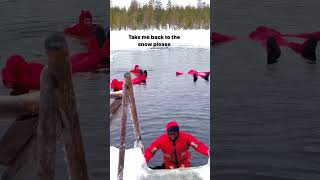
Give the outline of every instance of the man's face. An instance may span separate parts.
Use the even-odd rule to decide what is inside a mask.
[[[84,24],[87,26],[91,26],[92,24],[92,19],[90,18],[85,18],[84,20]]]
[[[178,132],[169,132],[168,134],[170,139],[173,141],[176,140],[178,136]]]

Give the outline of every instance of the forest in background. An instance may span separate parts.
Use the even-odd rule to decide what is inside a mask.
[[[184,7],[173,5],[171,0],[169,0],[167,4],[163,5],[160,0],[150,0],[149,3],[143,5],[137,2],[137,0],[132,0],[130,5],[127,9],[123,7],[111,7],[110,22],[111,30],[135,30],[158,29],[209,29],[210,25],[210,6],[201,0],[197,0],[197,7],[189,6]]]

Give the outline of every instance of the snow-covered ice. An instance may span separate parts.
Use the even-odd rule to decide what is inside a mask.
[[[124,180],[210,180],[210,158],[207,165],[202,166],[189,168],[169,170],[153,170],[148,167],[145,161],[145,159],[139,147],[125,150],[125,160],[123,176]],[[115,147],[111,146],[110,149],[110,178],[113,180],[117,180],[118,163],[119,153],[119,149]]]

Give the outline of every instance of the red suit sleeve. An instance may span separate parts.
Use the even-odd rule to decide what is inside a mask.
[[[64,33],[68,34],[72,34],[77,30],[76,26],[71,26],[73,27],[69,27],[64,29]]]
[[[190,145],[198,152],[204,155],[209,156],[209,148],[202,142],[190,134],[189,133],[188,144]]]
[[[147,163],[149,162],[152,157],[153,157],[156,152],[156,151],[160,149],[161,137],[157,139],[145,150],[144,155],[145,158]]]

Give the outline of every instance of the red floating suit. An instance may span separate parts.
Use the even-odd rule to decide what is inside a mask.
[[[73,35],[81,37],[91,37],[89,36],[93,35],[94,30],[94,26],[93,24],[89,25],[86,25],[85,21],[87,18],[92,20],[92,16],[90,12],[91,11],[82,10],[80,15],[79,18],[79,23],[71,27],[65,29],[64,32],[67,34]]]
[[[188,71],[188,74],[193,75],[195,74],[198,75],[198,72],[195,70],[192,69]]]
[[[206,78],[206,75],[207,77],[210,72],[198,72],[198,76],[203,77],[201,78]]]
[[[209,72],[199,72],[195,70],[192,69],[188,71],[188,74],[193,75],[199,76],[203,78],[204,79],[208,80],[210,74],[210,70]]]
[[[98,50],[100,51],[100,56],[105,59],[110,59],[110,40],[111,39],[107,38],[102,48]]]
[[[100,49],[99,44],[95,36],[93,36],[89,39],[88,46],[88,52],[75,54],[70,57],[70,61],[72,65],[72,71],[73,73],[94,71],[98,69],[100,63],[102,63],[101,60],[106,60],[109,55],[109,50],[110,46],[109,43],[109,39],[105,41],[104,46]]]
[[[70,61],[72,66],[72,73],[86,72],[95,71],[98,67],[99,63],[100,65],[101,58],[99,54],[94,52],[88,52],[86,53],[81,53],[75,54],[70,57]]]
[[[141,83],[141,75],[140,75],[137,77],[132,79],[132,84],[136,85],[140,85]]]
[[[176,76],[182,75],[184,73],[177,71],[176,74]]]
[[[138,85],[139,84],[140,85],[142,83],[146,83],[147,77],[147,73],[145,70],[142,74],[138,73],[137,75],[136,73],[137,77],[132,79],[132,83]]]
[[[135,65],[134,69],[133,69],[129,71],[137,76],[141,75],[140,74],[140,69],[139,65]]]
[[[118,91],[123,89],[123,83],[125,82],[121,81],[117,80],[118,79],[113,79],[111,83],[111,89],[115,90],[113,91]]]
[[[286,46],[288,43],[286,39],[281,36],[283,35],[279,32],[271,28],[264,26],[258,26],[255,31],[251,32],[249,35],[250,39],[254,40],[255,41],[259,42],[264,46],[266,46],[268,38],[272,37],[275,38],[276,41],[279,46]]]
[[[176,168],[183,167],[190,167],[192,158],[189,149],[190,146],[200,153],[204,155],[209,156],[209,150],[207,146],[202,142],[197,139],[192,135],[186,132],[180,130],[178,137],[175,141],[175,143],[170,139],[168,133],[164,134],[154,141],[145,151],[144,156],[147,164],[157,151],[160,150],[163,152],[163,159],[165,167],[168,169],[171,167]],[[180,126],[176,122],[172,121],[167,124],[166,129],[168,132],[168,129],[175,126],[178,127]]]
[[[282,36],[285,36],[290,37],[294,37],[308,39],[312,37],[314,37],[318,39],[320,39],[320,33],[319,31],[317,32],[306,33],[298,34],[286,34]]]
[[[135,65],[134,69],[130,70],[130,72],[136,75],[136,77],[131,79],[132,80],[132,84],[135,85],[145,84],[147,79],[147,72],[146,70],[142,71],[139,66],[140,65]],[[111,88],[115,90],[116,91],[118,90],[116,89],[122,90],[122,87],[123,81],[118,81],[117,79],[113,79],[111,84]],[[119,89],[120,87],[121,84],[121,89]]]
[[[6,65],[6,67],[2,69],[2,73],[3,83],[7,88],[21,88],[27,90],[36,90],[40,89],[40,75],[44,66],[44,65],[37,63],[27,63],[23,57],[19,55],[13,55],[7,60]]]
[[[300,43],[289,42],[288,46],[297,53],[301,55],[304,58],[313,61],[317,60],[316,59],[316,48],[318,40],[316,37],[312,36],[311,37],[307,39],[304,43],[300,44]]]
[[[141,83],[146,83],[147,78],[147,74],[146,71],[141,75],[140,80],[141,78]]]
[[[213,44],[218,44],[227,42],[235,40],[235,37],[221,34],[216,32],[213,32],[211,35],[211,40]]]

